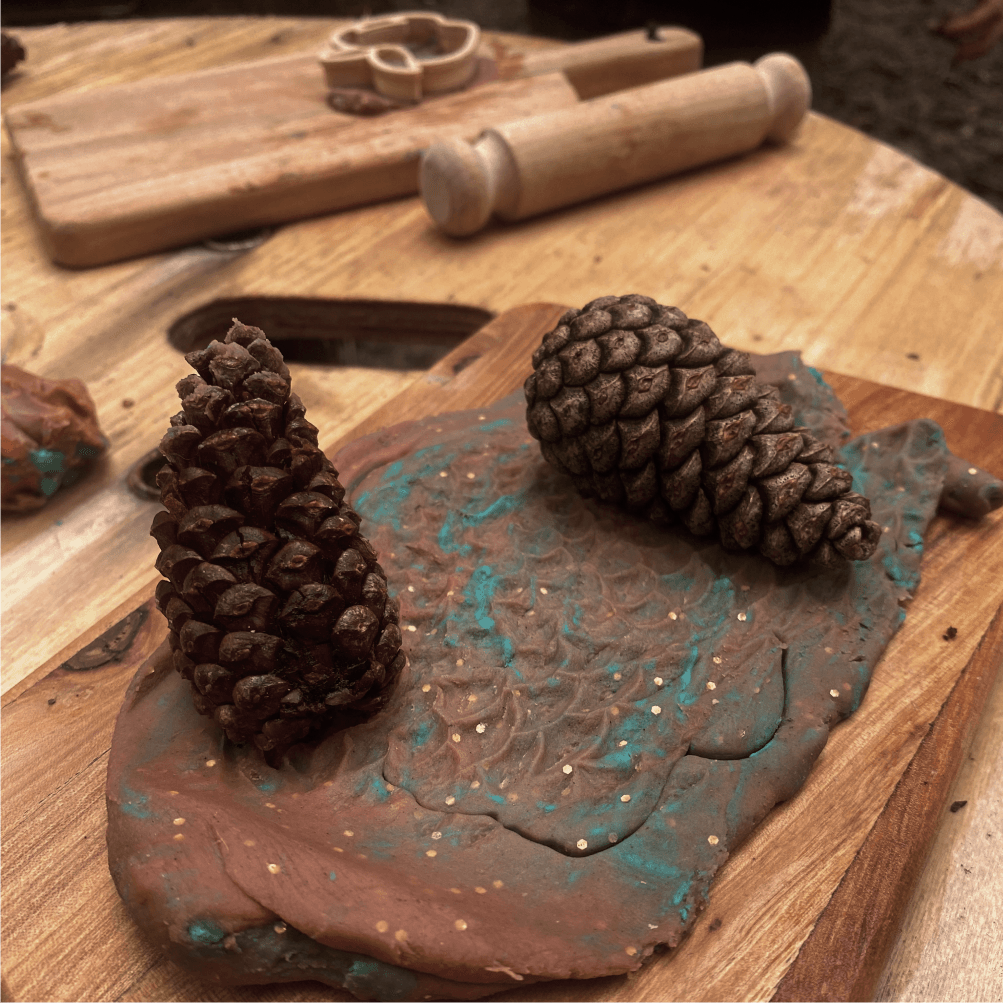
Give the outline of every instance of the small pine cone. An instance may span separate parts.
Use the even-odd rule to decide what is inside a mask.
[[[661,524],[680,522],[695,535],[717,534],[726,550],[757,550],[781,567],[807,556],[823,567],[871,557],[881,536],[866,499],[852,491],[852,476],[834,463],[835,452],[805,429],[795,427],[791,406],[781,403],[776,388],[758,383],[748,354],[725,348],[707,324],[643,295],[606,296],[565,314],[532,356],[533,372],[526,380],[527,424],[548,462],[571,477],[582,494],[625,506]],[[176,450],[190,448],[180,429]]]
[[[302,402],[290,389],[290,376],[281,356],[261,330],[235,321],[224,340],[185,357],[197,371],[176,385],[183,405],[160,445],[167,462],[157,477],[166,511],[157,512],[150,530],[162,550],[155,565],[166,580],[158,584],[156,602],[168,621],[175,669],[192,684],[196,710],[213,718],[234,742],[253,742],[265,752],[279,751],[344,718],[347,711],[367,712],[381,705],[404,662],[397,604],[388,594],[386,578],[368,541],[358,533],[361,520],[343,501],[345,493],[335,469],[317,445],[317,430],[306,418]]]

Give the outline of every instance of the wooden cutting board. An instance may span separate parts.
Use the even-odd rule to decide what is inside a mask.
[[[277,224],[416,193],[420,151],[436,139],[475,139],[486,127],[573,105],[585,97],[698,69],[703,55],[699,35],[673,27],[651,41],[642,30],[508,59],[496,44],[495,58],[482,57],[477,85],[371,118],[333,111],[315,51],[115,86],[78,91],[24,103],[4,116],[48,255],[58,263],[75,267],[96,265],[268,224]]]
[[[711,889],[710,904],[687,941],[630,976],[537,985],[498,998],[572,1000],[868,999],[960,759],[1003,656],[1003,511],[977,524],[938,515],[925,542],[922,582],[903,626],[874,672],[870,689],[860,711],[837,728],[799,795],[773,811],[721,871]],[[155,953],[133,926],[110,881],[104,842],[104,778],[114,718],[130,678],[167,632],[151,601],[156,576],[151,567],[150,582],[6,694],[3,703],[4,834],[3,846],[4,999],[349,1000],[350,995],[310,982],[230,990],[197,982]],[[383,425],[493,401],[521,385],[532,350],[565,307],[537,303],[504,312],[329,449]],[[940,421],[951,450],[1003,477],[1003,416],[835,374],[828,374],[858,433],[921,416]],[[943,640],[947,626],[957,627],[956,639]]]

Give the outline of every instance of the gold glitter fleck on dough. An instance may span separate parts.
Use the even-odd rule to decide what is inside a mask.
[[[587,849],[588,845],[587,840],[583,839],[579,839],[576,844],[578,849],[582,850]]]
[[[493,888],[499,889],[504,886],[504,881],[497,879],[492,882]]]
[[[445,804],[450,806],[455,804],[455,797],[451,795],[445,799]]]
[[[973,476],[977,474],[978,473],[977,468],[973,467],[969,467],[967,471],[968,474]]]
[[[829,692],[831,697],[836,698],[839,696],[839,691],[836,689],[831,689]]]
[[[456,665],[461,668],[464,664],[464,660],[461,658],[456,660]]]
[[[426,692],[424,693],[430,692],[431,688],[430,684],[427,683],[422,686],[422,692]]]
[[[282,923],[276,923],[273,928],[276,934],[283,934],[286,932],[287,928],[286,924]]]
[[[637,954],[637,949],[632,946],[625,947],[625,951],[628,955],[633,956]]]
[[[720,839],[715,835],[710,835],[707,840],[710,845],[718,845]]]
[[[441,839],[442,835],[441,831],[433,831],[431,835],[432,840],[436,840]]]
[[[630,801],[631,799],[631,795],[627,794],[623,794],[625,795],[621,795],[620,800],[625,803]]]
[[[614,707],[610,708],[610,714],[615,717],[618,716],[620,712],[618,707],[614,706]]]
[[[351,830],[345,830],[343,834],[347,837],[351,837],[354,836],[354,832]]]
[[[722,663],[722,659],[718,656],[713,656],[712,660],[714,664],[720,664]]]
[[[462,893],[461,889],[454,887],[450,889],[450,893],[451,892],[458,895],[462,894]]]
[[[184,825],[186,820],[182,817],[178,817],[173,820],[173,824],[176,826]]]
[[[564,774],[571,774],[573,771],[573,766],[567,763],[562,769]]]
[[[426,852],[426,856],[433,858],[438,855],[436,850],[427,850]]]
[[[461,741],[461,737],[460,733],[453,733],[451,737],[454,743],[458,743]]]
[[[389,924],[385,921],[380,919],[375,925],[376,930],[381,933],[385,933],[389,928]]]
[[[706,684],[706,688],[709,690],[716,690],[716,683],[713,681],[708,681]]]
[[[184,841],[185,836],[181,833],[177,833],[173,838],[176,841],[180,841],[178,842]]]
[[[744,612],[737,614],[737,619],[740,621],[745,622],[747,619],[747,614]]]
[[[475,780],[471,782],[470,787],[472,789],[478,789],[480,786],[480,782],[476,780]]]
[[[486,724],[482,722],[476,725],[475,730],[478,734],[483,734],[486,730]]]
[[[217,762],[213,759],[209,760],[207,760],[205,765],[210,768],[215,766]]]
[[[652,714],[657,715],[661,714],[661,706],[656,705],[651,708]]]
[[[407,625],[406,629],[410,632],[416,632],[417,628],[413,625]]]
[[[668,617],[672,620],[677,620],[678,618],[677,614],[674,612],[670,612]]]
[[[466,921],[462,919],[457,919],[454,923],[455,929],[462,932],[468,928],[468,925]]]
[[[468,472],[466,476],[467,476],[468,479],[475,479],[476,474],[472,472]]]
[[[623,747],[627,745],[628,744],[627,740],[620,740],[618,744],[618,747]]]
[[[664,682],[663,678],[656,676],[653,681],[656,686],[662,686]]]
[[[272,874],[277,874],[281,872],[281,868],[278,864],[272,863],[267,864],[267,870]]]

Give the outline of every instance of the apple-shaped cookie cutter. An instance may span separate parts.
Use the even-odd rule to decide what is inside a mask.
[[[391,99],[418,102],[425,95],[458,89],[468,83],[476,70],[480,31],[479,26],[471,21],[446,18],[439,14],[416,12],[363,20],[333,33],[319,57],[329,87],[369,87]]]

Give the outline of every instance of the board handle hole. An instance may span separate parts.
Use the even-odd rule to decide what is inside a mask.
[[[289,363],[409,370],[428,369],[495,316],[482,308],[455,304],[265,296],[244,296],[213,300],[178,318],[166,332],[171,345],[183,353],[206,347],[213,339],[222,340],[234,317],[248,325],[261,327]]]

